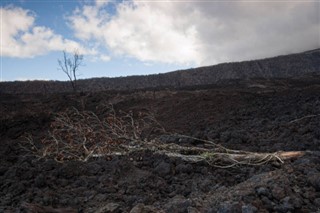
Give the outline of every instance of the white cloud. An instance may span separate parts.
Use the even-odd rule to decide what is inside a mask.
[[[101,60],[106,62],[111,60],[111,57],[107,55],[102,55],[104,54],[100,55],[99,59],[100,57],[100,61]]]
[[[117,9],[116,14],[108,14],[103,6],[107,2],[96,0],[96,5],[86,5],[74,12],[73,16],[69,17],[70,24],[78,38],[86,41],[97,42],[115,54],[128,56],[147,62],[156,62],[205,65],[228,61],[242,60],[266,57],[275,55],[301,51],[313,48],[318,48],[320,44],[319,25],[319,2],[287,1],[276,2],[258,1],[253,2],[243,1],[224,2],[218,1],[209,2],[197,1],[184,2],[174,1],[144,1],[134,0],[129,2],[125,1],[116,5]]]
[[[110,0],[95,0],[95,3],[98,8],[99,6],[99,8],[104,6],[110,3]]]
[[[107,62],[111,60],[111,57],[108,55],[103,54],[99,53],[101,54],[94,55],[90,57],[89,58],[90,61],[93,62],[99,62],[97,61]]]
[[[1,19],[1,36],[1,56],[24,58],[32,58],[32,57],[45,54],[51,51],[59,51],[64,50],[72,52],[76,50],[83,54],[92,54],[96,53],[92,50],[88,50],[76,42],[71,40],[65,39],[60,35],[56,34],[49,28],[42,26],[35,26],[35,15],[31,12],[17,7],[10,6],[6,7],[0,7]]]
[[[69,17],[70,23],[75,32],[77,37],[84,40],[95,40],[101,43],[116,54],[130,56],[138,59],[142,61],[153,61],[171,63],[199,63],[201,59],[197,49],[196,31],[194,26],[190,26],[182,20],[181,22],[173,22],[174,14],[169,17],[161,10],[155,10],[148,4],[141,4],[135,9],[137,5],[133,5],[127,1],[117,6],[117,15],[111,16],[96,6],[85,5],[81,10],[76,10],[73,16]],[[89,26],[84,28],[83,26]]]

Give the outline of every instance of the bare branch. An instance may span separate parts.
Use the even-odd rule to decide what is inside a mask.
[[[143,137],[143,132],[163,128],[147,113],[135,113],[116,112],[111,104],[102,116],[98,117],[95,113],[88,111],[79,111],[74,108],[68,110],[57,114],[51,126],[51,130],[47,136],[41,141],[42,146],[35,143],[29,134],[26,138],[26,145],[21,147],[41,158],[52,158],[59,162],[70,160],[86,161],[93,157],[93,158],[121,155],[127,155],[132,152],[136,152],[148,150],[156,154],[162,154],[171,157],[177,157],[186,161],[195,162],[204,161],[215,167],[223,168],[227,168],[246,165],[257,166],[272,162],[284,163],[285,160],[297,158],[302,156],[307,152],[295,151],[285,152],[281,151],[273,153],[260,153],[238,150],[228,149],[218,144],[208,140],[204,140],[184,135],[174,135],[177,137],[194,139],[211,145],[211,148],[204,148],[189,146],[183,146],[173,143],[165,143],[159,142],[156,137],[152,139]]]
[[[73,56],[74,57],[69,57],[66,52],[67,51],[63,51],[63,60],[58,59],[59,68],[68,76],[70,82],[74,92],[78,91],[77,90],[77,73],[79,68],[82,64],[83,59],[83,55],[81,55],[78,51],[74,51]]]

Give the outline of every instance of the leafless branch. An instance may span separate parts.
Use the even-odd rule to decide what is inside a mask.
[[[80,66],[82,65],[83,57],[79,52],[75,50],[73,54],[73,57],[69,57],[66,52],[67,51],[63,51],[63,58],[62,60],[58,59],[59,68],[68,76],[70,82],[74,92],[78,91],[77,90],[77,73]]]
[[[79,111],[75,108],[71,108],[63,112],[57,114],[51,125],[51,129],[48,135],[42,139],[40,145],[35,142],[29,134],[26,138],[26,143],[29,146],[23,146],[25,150],[29,151],[40,158],[48,157],[54,159],[59,162],[63,162],[67,160],[73,160],[86,161],[93,157],[99,157],[121,155],[126,155],[132,152],[148,150],[154,153],[163,154],[172,157],[177,157],[186,161],[195,162],[204,161],[215,167],[224,168],[228,168],[239,165],[248,165],[257,166],[272,162],[284,163],[284,160],[301,157],[306,152],[285,152],[281,151],[273,153],[260,153],[238,150],[229,149],[217,143],[210,141],[183,135],[172,135],[176,137],[194,139],[211,145],[210,149],[190,146],[183,146],[173,143],[161,143],[155,138],[152,139],[148,138],[150,134],[143,133],[157,129],[164,129],[157,121],[156,123],[154,117],[147,113],[120,112],[116,112],[112,105],[109,105],[104,114],[99,116],[92,112],[88,111]]]

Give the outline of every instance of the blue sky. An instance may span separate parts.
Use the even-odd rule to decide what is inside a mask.
[[[84,55],[84,65],[79,68],[79,78],[108,77],[151,74],[227,62],[255,59],[303,51],[320,47],[319,19],[320,7],[318,1],[209,1],[155,0],[151,1],[135,0],[122,1],[100,0],[4,0],[0,1],[1,22],[1,81],[28,80],[68,80],[63,72],[58,70],[57,60],[61,58],[64,50],[71,54],[76,50]]]

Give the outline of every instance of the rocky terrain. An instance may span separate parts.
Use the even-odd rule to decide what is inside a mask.
[[[218,212],[222,213],[233,212],[320,212],[320,76],[315,76],[290,79],[256,79],[226,82],[222,85],[215,85],[180,89],[95,92],[86,92],[81,94],[63,93],[41,94],[0,94],[0,140],[2,148],[0,150],[0,212],[149,212]],[[235,165],[228,168],[220,168],[206,161],[192,162],[147,150],[137,150],[126,155],[94,157],[85,162],[74,160],[66,160],[59,162],[49,157],[34,156],[35,150],[30,149],[26,137],[31,135],[36,147],[41,147],[43,141],[54,128],[53,123],[56,115],[70,108],[75,108],[79,111],[89,111],[95,113],[101,120],[104,115],[102,109],[105,104],[112,104],[116,112],[132,112],[134,116],[144,112],[151,112],[159,123],[165,128],[166,132],[154,132],[150,137],[151,142],[201,148],[205,148],[204,140],[208,140],[230,149],[255,152],[306,151],[304,156],[281,162],[277,161],[269,162],[259,165]],[[199,139],[181,137],[176,134],[188,135]]]
[[[256,78],[262,78],[266,79],[275,78],[299,78],[306,75],[320,74],[320,49],[316,49],[296,54],[284,55],[266,59],[229,63],[225,63],[212,66],[202,67],[159,74],[143,76],[133,76],[113,78],[98,78],[79,80],[78,85],[79,91],[92,92],[92,91],[119,90],[153,89],[160,89],[167,88],[176,89],[190,87],[196,87],[215,84],[224,84],[230,80],[246,80]],[[0,93],[8,93],[12,94],[17,93],[59,93],[72,91],[72,88],[68,82],[52,81],[29,81],[25,82],[6,82],[0,83]],[[109,72],[106,69],[106,74]]]

